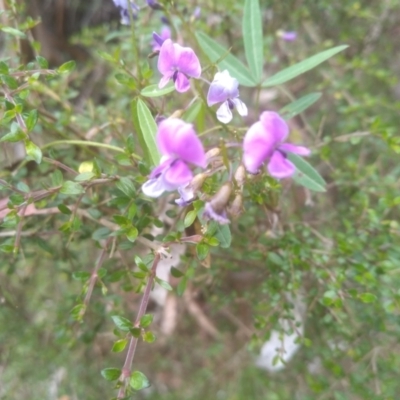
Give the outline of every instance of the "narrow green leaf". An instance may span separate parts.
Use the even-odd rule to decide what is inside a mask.
[[[362,293],[358,295],[358,296],[362,302],[367,303],[372,303],[376,301],[377,300],[377,296],[371,293],[365,292],[367,293]]]
[[[143,328],[145,328],[149,326],[153,321],[153,315],[151,314],[145,314],[140,320],[140,326]]]
[[[75,182],[71,181],[65,181],[62,185],[61,190],[60,188],[60,193],[70,195],[75,195],[80,194],[84,192],[84,190],[81,185]]]
[[[40,164],[42,160],[42,153],[40,148],[35,144],[29,140],[25,140],[25,147],[27,155],[29,158],[34,160],[37,164]]]
[[[0,61],[0,74],[4,74],[8,75],[9,73],[9,68],[7,64],[3,61]]]
[[[29,132],[32,131],[36,124],[38,119],[38,113],[36,109],[30,111],[27,118],[26,119],[26,125]]]
[[[211,62],[216,63],[219,59],[223,59],[217,63],[222,70],[228,69],[232,77],[236,78],[242,86],[253,87],[257,85],[250,72],[242,62],[223,47],[203,32],[196,32],[196,37],[205,55],[207,55]]]
[[[44,69],[47,69],[48,67],[48,62],[44,57],[40,56],[36,56],[36,60],[38,63],[40,67],[40,68]]]
[[[199,259],[200,260],[204,260],[207,256],[209,252],[209,245],[205,243],[198,243],[196,246],[196,250],[197,256]]]
[[[172,92],[176,89],[174,85],[171,81],[168,85],[161,89],[158,86],[158,84],[154,84],[143,88],[140,94],[145,97],[159,97],[167,94]]]
[[[130,380],[130,386],[135,390],[141,390],[150,386],[149,380],[147,378],[142,372],[138,371],[134,371],[131,375]]]
[[[13,90],[18,88],[18,81],[13,77],[9,75],[3,75],[2,74],[1,79],[5,85],[6,84],[10,89],[14,89]],[[14,104],[13,107],[14,109]]]
[[[322,94],[318,92],[314,93],[311,93],[300,98],[287,105],[280,110],[280,112],[286,120],[290,119],[299,114],[308,108],[316,102],[320,98]]]
[[[292,153],[288,153],[287,157],[296,167],[296,172],[293,178],[295,182],[311,190],[319,192],[325,192],[326,183],[316,170],[307,162],[301,157],[297,155]]]
[[[27,135],[20,129],[17,129],[3,136],[0,140],[0,142],[18,142],[18,141],[26,139]]]
[[[70,209],[65,205],[61,203],[57,206],[61,213],[68,215],[70,215],[72,213]]]
[[[245,2],[242,28],[244,43],[246,58],[254,79],[257,83],[261,80],[263,64],[263,43],[262,20],[260,6],[258,0],[246,0]]]
[[[192,225],[195,219],[196,219],[197,213],[195,210],[190,210],[186,215],[184,219],[184,227],[186,228]]]
[[[101,375],[104,376],[102,377],[109,381],[117,380],[120,376],[121,374],[121,370],[117,368],[106,368],[101,371]]]
[[[119,329],[122,331],[128,331],[133,328],[133,326],[131,322],[126,318],[114,315],[114,316],[111,317],[114,323],[117,327]]]
[[[300,62],[289,67],[277,73],[263,82],[262,87],[269,87],[279,85],[284,83],[314,68],[323,62],[327,60],[336,54],[342,51],[348,47],[348,45],[342,45],[324,51],[317,54]]]
[[[77,271],[72,274],[73,279],[81,281],[85,281],[89,279],[91,274],[89,272],[83,271]]]
[[[136,89],[137,85],[137,84],[134,78],[133,77],[126,74],[120,73],[119,73],[115,75],[115,79],[119,82],[118,83],[129,88],[133,90]]]
[[[26,38],[26,34],[23,32],[17,29],[10,27],[5,27],[1,28],[1,30],[6,33],[8,33],[14,36],[21,38]]]
[[[72,60],[62,64],[59,68],[58,66],[57,72],[60,73],[68,73],[72,71],[76,66],[76,62]]]
[[[88,171],[77,175],[74,179],[77,182],[88,181],[94,177],[96,177],[95,176],[94,172],[90,171]]]
[[[140,127],[146,147],[148,151],[153,165],[157,165],[160,159],[160,155],[157,148],[156,141],[157,126],[151,113],[149,109],[145,103],[141,99],[137,99],[137,113]]]
[[[169,291],[171,291],[173,290],[170,284],[166,281],[161,279],[156,276],[155,279],[155,280],[160,286]]]
[[[136,191],[132,181],[127,177],[121,177],[117,183],[116,181],[116,187],[127,196],[127,197],[132,198],[136,195]]]
[[[171,275],[176,278],[180,278],[180,277],[184,276],[184,273],[182,272],[178,269],[174,267],[171,267]]]

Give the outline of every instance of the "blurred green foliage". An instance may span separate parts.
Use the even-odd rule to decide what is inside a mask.
[[[322,92],[322,97],[310,108],[289,121],[295,141],[307,143],[314,151],[310,162],[327,182],[327,193],[312,193],[292,182],[280,184],[265,175],[246,189],[245,213],[231,224],[232,243],[229,249],[213,246],[226,240],[225,232],[208,232],[201,245],[191,246],[179,267],[173,292],[193,294],[193,298],[177,297],[177,327],[171,336],[163,336],[160,330],[161,311],[154,303],[148,312],[156,315],[144,341],[139,343],[133,369],[143,371],[152,387],[136,394],[137,398],[160,399],[203,399],[396,400],[400,387],[397,376],[400,367],[399,216],[399,123],[400,101],[398,42],[400,15],[399,1],[260,1],[264,36],[264,78],[329,47],[347,43],[350,47],[323,65],[281,86],[262,90],[248,118],[253,123],[262,109],[280,110],[289,103],[311,92]],[[135,319],[148,268],[154,260],[136,245],[137,236],[151,238],[149,227],[163,225],[157,216],[158,204],[140,195],[140,187],[152,167],[151,156],[141,149],[144,141],[138,135],[137,99],[142,88],[157,82],[156,60],[149,57],[152,30],[160,31],[162,12],[144,9],[132,28],[110,24],[81,30],[72,40],[92,50],[92,57],[84,64],[67,63],[50,71],[42,56],[24,67],[17,43],[30,26],[16,8],[2,13],[14,31],[2,28],[4,46],[0,68],[3,90],[1,136],[11,134],[15,141],[22,140],[31,159],[12,160],[12,143],[2,144],[1,171],[0,200],[7,197],[11,208],[23,203],[25,193],[30,192],[37,212],[20,217],[15,210],[5,217],[0,229],[0,399],[91,399],[115,397],[114,386],[100,375],[102,369],[123,367],[126,329],[111,316]],[[243,3],[231,1],[219,2],[200,1],[195,4],[176,4],[174,35],[184,34],[186,44],[199,50],[194,33],[202,30],[241,59],[245,60],[241,26]],[[284,370],[272,374],[256,368],[253,362],[272,329],[283,331],[281,318],[294,319],[294,300],[301,294],[306,304],[305,331],[300,350]],[[153,115],[169,115],[185,106],[189,97],[145,98],[146,105]],[[89,304],[85,301],[92,271],[105,248],[114,255],[101,265]],[[219,333],[211,336],[187,304],[193,301]],[[201,106],[193,121],[199,132],[205,131],[212,116]],[[185,235],[183,218],[166,232],[170,241]],[[282,42],[275,33],[281,29],[298,31],[296,42]],[[255,89],[241,88],[241,98],[248,104],[255,103]],[[213,176],[204,185],[204,193],[214,193],[220,182]],[[16,122],[20,114],[28,124],[24,133]],[[191,17],[195,6],[201,6],[201,17],[196,20]],[[141,375],[137,373],[135,384],[142,387]],[[201,201],[193,206],[196,213],[203,205]],[[213,143],[209,135],[204,136],[206,144]],[[169,210],[171,218],[181,211]],[[140,323],[148,330],[148,320]]]

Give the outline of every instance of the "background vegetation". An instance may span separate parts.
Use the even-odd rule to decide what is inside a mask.
[[[260,1],[264,35],[264,79],[291,64],[336,45],[346,44],[350,47],[318,67],[282,85],[260,90],[258,103],[256,89],[240,87],[240,93],[250,112],[245,121],[235,120],[238,126],[247,127],[258,119],[259,111],[276,110],[309,93],[322,92],[319,101],[289,121],[293,142],[306,144],[313,150],[310,162],[328,183],[326,193],[314,193],[290,181],[277,182],[267,177],[247,189],[244,213],[230,224],[232,244],[204,250],[189,245],[178,267],[185,275],[170,280],[173,290],[165,307],[150,302],[148,312],[154,315],[150,336],[140,341],[133,365],[147,376],[152,387],[134,394],[141,399],[283,399],[315,400],[398,399],[400,362],[399,175],[400,54],[399,49],[400,6],[398,1]],[[134,154],[145,155],[138,139],[137,98],[146,103],[153,115],[170,115],[190,102],[188,95],[145,98],[138,93],[144,88],[160,79],[151,52],[151,33],[161,29],[163,12],[143,6],[132,27],[119,25],[111,11],[105,22],[86,27],[84,18],[65,37],[64,47],[57,47],[63,60],[39,56],[44,46],[30,31],[39,15],[28,16],[24,5],[8,0],[2,13],[2,50],[0,68],[2,88],[0,203],[16,210],[1,215],[0,242],[0,399],[99,399],[117,395],[112,383],[103,379],[99,371],[110,367],[121,368],[124,361],[124,332],[115,328],[112,316],[136,317],[146,275],[140,273],[138,255],[149,266],[152,260],[136,237],[154,238],[154,224],[165,229],[157,238],[177,238],[184,228],[180,211],[173,207],[165,224],[163,200],[149,201],[139,191],[152,166],[145,158],[139,162]],[[241,27],[243,2],[226,1],[164,4],[173,23],[173,36],[194,48],[205,59],[194,34],[201,30],[245,61]],[[305,325],[299,351],[282,371],[271,373],[254,366],[262,345],[274,330],[287,333]],[[212,114],[203,106],[193,120],[199,133],[213,124]],[[280,30],[295,30],[298,36],[295,42],[284,42],[276,33]],[[92,295],[87,295],[94,267],[104,257]],[[205,184],[204,192],[212,194],[221,182],[215,176]],[[71,2],[70,7],[87,16],[96,8],[81,10]],[[166,320],[176,324],[168,334],[162,328]],[[21,130],[19,118],[28,126],[29,138]],[[80,50],[83,58],[76,57],[76,69],[69,61]],[[29,41],[33,59],[23,50]],[[18,155],[20,144],[29,157]],[[201,10],[200,17],[193,16],[197,5]],[[16,215],[21,203],[25,216]],[[227,231],[217,236],[222,244]],[[32,200],[24,204],[27,192]],[[12,142],[3,139],[12,134]],[[283,321],[292,321],[289,329]]]

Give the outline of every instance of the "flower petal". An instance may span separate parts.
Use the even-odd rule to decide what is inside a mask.
[[[279,151],[275,151],[272,156],[268,164],[267,168],[270,175],[276,179],[280,179],[292,176],[296,170],[295,166]]]
[[[270,111],[266,111],[261,114],[260,119],[261,123],[262,123],[267,134],[271,136],[276,143],[283,142],[287,137],[289,132],[289,128],[287,124],[279,114],[275,112]]]
[[[163,183],[162,179],[156,178],[152,179],[150,179],[142,185],[142,190],[143,192],[146,196],[155,198],[158,197],[166,190],[163,184]]]
[[[232,114],[228,101],[225,101],[225,102],[221,104],[216,113],[218,120],[225,124],[229,123],[232,119]]]
[[[162,178],[169,187],[176,189],[180,186],[186,185],[192,180],[193,176],[192,172],[186,164],[186,163],[180,160],[175,160],[171,165],[165,172],[162,176]]]
[[[206,159],[203,146],[196,134],[191,124],[188,124],[179,119],[174,118],[170,118],[162,121],[159,125],[157,136],[157,142],[159,150],[162,154],[176,158],[177,157],[186,162],[205,168],[206,166]]]
[[[213,220],[219,223],[220,224],[228,224],[231,222],[230,221],[227,216],[226,212],[224,209],[221,213],[217,213],[213,208],[210,202],[206,202],[203,214],[203,218],[209,220]]]
[[[185,185],[187,186],[182,186],[178,188],[178,191],[181,197],[180,198],[175,200],[176,204],[182,207],[184,207],[192,203],[194,199],[194,192],[190,185]]]
[[[201,66],[198,58],[192,49],[188,47],[183,47],[177,44],[174,44],[175,48],[175,53],[177,58],[177,62],[176,66],[178,70],[190,77],[199,78],[201,74]]]
[[[299,146],[288,143],[284,143],[279,146],[279,150],[285,153],[292,153],[303,156],[307,156],[310,155],[311,151],[307,148],[302,146]]]
[[[247,132],[244,138],[243,145],[243,162],[247,170],[251,173],[257,173],[264,162],[271,156],[275,149],[277,143],[272,135],[269,135],[261,121],[259,121],[252,125]]]
[[[163,76],[160,81],[158,86],[159,86],[160,89],[166,86],[170,80],[173,74],[173,72],[169,74]]]
[[[248,114],[248,110],[246,104],[239,99],[240,98],[234,98],[236,99],[232,99],[232,101],[234,104],[239,114],[239,115],[243,116],[247,116]]]
[[[171,39],[166,39],[161,46],[158,61],[158,68],[159,72],[163,75],[167,75],[172,76],[172,75],[176,68],[177,63],[177,59],[176,48],[174,44]]]
[[[211,83],[207,97],[207,101],[208,107],[218,103],[223,102],[230,98],[232,99],[238,97],[239,93],[238,88],[238,81],[234,78],[232,78],[227,70],[222,71],[224,72],[217,72],[212,83]]]
[[[190,88],[190,83],[188,79],[183,73],[179,72],[178,71],[175,82],[175,87],[178,92],[182,93],[188,91]]]

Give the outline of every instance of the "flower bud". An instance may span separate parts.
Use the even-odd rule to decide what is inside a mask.
[[[228,210],[232,217],[237,217],[241,215],[243,211],[243,198],[242,193],[237,193],[235,197]]]
[[[227,218],[226,209],[232,190],[232,186],[231,182],[227,182],[222,186],[210,201],[206,203],[205,208],[203,215],[203,218],[207,219],[211,219],[221,224],[227,224],[231,221]]]
[[[234,176],[236,183],[237,181],[238,186],[242,187],[244,185],[246,177],[246,172],[245,168],[243,164],[241,164],[237,169]]]

